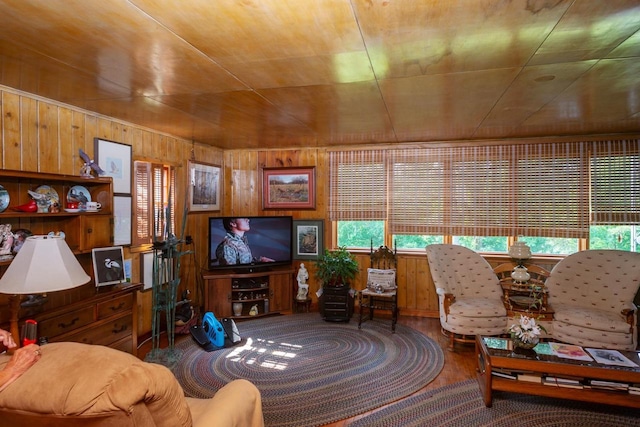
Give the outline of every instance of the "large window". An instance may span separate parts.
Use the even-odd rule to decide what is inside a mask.
[[[391,244],[396,243],[399,249],[421,249],[428,244],[447,241],[461,244],[481,252],[506,252],[509,239],[521,235],[537,254],[569,254],[587,246],[635,250],[638,245],[636,227],[640,222],[640,139],[628,140],[567,142],[470,147],[392,149],[388,150],[344,151],[330,153],[330,220],[337,221],[338,241],[341,246],[366,248],[377,240]]]
[[[164,241],[168,232],[175,234],[175,170],[172,166],[141,161],[134,161],[134,202],[133,231],[132,246],[150,245],[157,240]]]

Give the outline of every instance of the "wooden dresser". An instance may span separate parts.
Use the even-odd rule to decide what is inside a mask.
[[[97,289],[94,295],[77,302],[65,306],[42,312],[30,317],[38,322],[38,337],[46,337],[49,342],[69,341],[108,346],[136,355],[137,351],[138,327],[138,311],[137,294],[143,285],[126,283],[119,285]]]

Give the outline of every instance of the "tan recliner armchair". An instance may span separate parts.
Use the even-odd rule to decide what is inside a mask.
[[[616,250],[587,250],[572,254],[557,263],[546,282],[549,303],[554,307],[553,337],[559,341],[588,347],[605,348],[631,351],[636,349],[638,343],[637,330],[637,309],[633,302],[640,285],[640,253]]]
[[[130,354],[102,346],[65,342],[43,345],[41,359],[24,374],[0,393],[0,425],[16,427],[41,426],[160,427],[255,426],[260,427],[264,425],[260,393],[254,385],[245,380],[235,380],[223,387],[210,399],[185,398],[183,390],[169,369],[161,365],[143,362]],[[0,358],[0,369],[4,367],[10,357],[4,353]]]
[[[463,246],[443,244],[434,244],[426,247],[429,266],[439,300],[439,309],[440,321],[443,333],[450,338],[450,350],[456,341],[463,342],[474,342],[476,335],[499,335],[505,332],[507,325],[507,313],[503,301],[503,293],[498,278],[487,261],[477,253]]]

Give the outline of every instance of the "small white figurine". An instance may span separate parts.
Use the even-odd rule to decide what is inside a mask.
[[[309,286],[306,281],[309,277],[308,271],[306,269],[303,262],[301,264],[297,276],[298,288],[298,292],[296,296],[296,300],[301,300],[303,301],[307,299],[308,294]]]
[[[14,240],[14,236],[11,230],[12,228],[11,224],[6,224],[4,225],[0,224],[0,245],[1,243],[0,252],[0,260],[7,260],[13,258],[12,251]]]
[[[258,309],[257,304],[256,304],[252,306],[249,312],[250,317],[251,316],[255,316],[258,315]]]

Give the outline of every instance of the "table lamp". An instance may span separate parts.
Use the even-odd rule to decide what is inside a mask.
[[[63,237],[57,236],[31,236],[26,239],[22,247],[0,279],[0,293],[13,295],[10,299],[10,331],[16,343],[20,345],[20,335],[18,329],[18,324],[21,295],[30,294],[40,294],[74,288],[87,283],[90,279],[70,249]]]
[[[531,251],[529,247],[525,242],[521,241],[516,241],[509,249],[508,253],[510,257],[516,260],[518,264],[514,269],[511,274],[512,279],[517,283],[525,283],[531,278],[526,268],[523,264],[524,260],[531,258]]]

